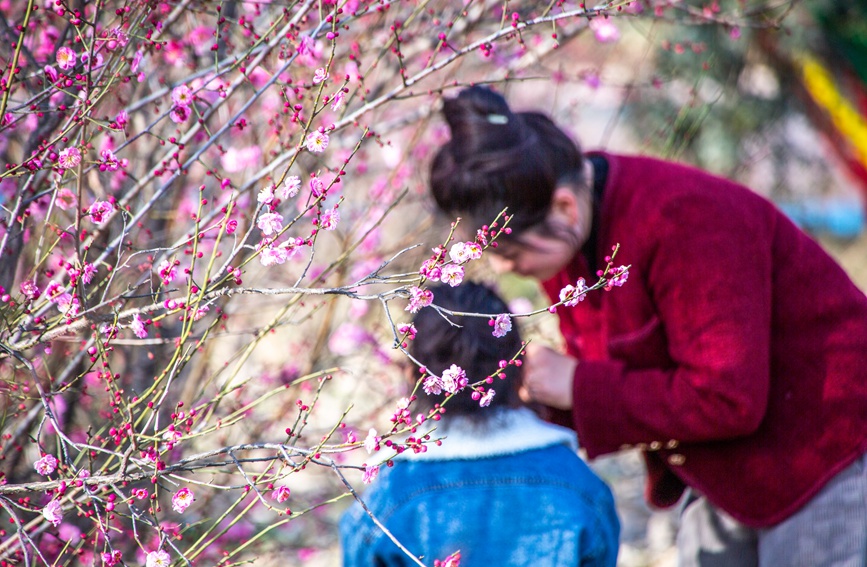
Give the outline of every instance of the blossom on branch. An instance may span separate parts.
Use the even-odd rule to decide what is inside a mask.
[[[480,259],[482,255],[482,248],[477,242],[463,242],[454,244],[449,251],[449,256],[452,261],[458,264],[462,264],[472,260]]]
[[[507,314],[500,314],[494,319],[489,322],[494,329],[492,333],[494,337],[500,338],[506,335],[510,331],[512,330],[512,322],[510,316]]]
[[[296,196],[300,188],[300,178],[297,176],[288,176],[279,191],[279,196],[283,199],[291,198]]]
[[[462,390],[468,383],[468,379],[464,370],[460,367],[454,364],[452,364],[449,369],[445,370],[442,374],[442,380],[443,390],[450,394],[455,394]]]
[[[47,476],[51,474],[56,470],[58,463],[57,459],[51,454],[47,454],[34,463],[34,467],[37,473],[43,476]]]
[[[44,506],[41,512],[44,518],[54,526],[57,527],[62,521],[62,506],[58,500],[53,500]]]
[[[329,146],[329,139],[328,135],[321,131],[317,130],[308,134],[305,141],[305,145],[308,150],[315,153],[321,153]]]
[[[57,163],[64,170],[73,168],[77,166],[81,163],[82,157],[78,148],[74,147],[68,147],[61,151],[58,157]]]
[[[380,439],[377,435],[377,429],[371,428],[368,434],[363,443],[364,447],[370,455],[376,448],[380,440]]]
[[[172,498],[172,509],[178,513],[184,513],[194,500],[194,494],[190,489],[185,487],[175,493]]]
[[[566,307],[571,307],[576,305],[585,299],[588,289],[583,278],[579,278],[577,281],[575,286],[567,285],[560,290],[559,297]]]
[[[431,304],[434,297],[431,291],[414,286],[409,289],[410,295],[409,303],[405,309],[406,310],[412,313],[416,313],[422,308]]]
[[[149,552],[146,557],[146,567],[170,567],[171,563],[170,555],[164,550],[155,551]]]
[[[379,473],[380,468],[377,464],[373,466],[366,466],[363,475],[362,480],[364,484],[371,484],[375,480]]]
[[[59,67],[63,70],[69,70],[75,67],[77,59],[76,53],[70,47],[62,47],[58,49],[56,56],[56,60]]]
[[[462,282],[464,275],[464,270],[460,265],[450,264],[441,268],[440,278],[443,283],[447,283],[452,287],[456,287]]]
[[[291,492],[289,488],[285,486],[277,486],[273,491],[271,495],[273,499],[279,503],[285,502],[289,497]]]

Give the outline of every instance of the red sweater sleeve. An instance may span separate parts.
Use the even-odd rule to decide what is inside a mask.
[[[685,194],[662,205],[646,222],[653,224],[653,243],[645,248],[646,257],[633,264],[630,282],[607,293],[628,293],[627,285],[645,286],[663,331],[671,364],[653,368],[627,361],[630,349],[641,352],[642,333],[620,345],[619,350],[627,354],[618,360],[580,362],[575,371],[573,419],[579,438],[591,457],[639,443],[694,442],[735,438],[755,432],[762,420],[767,406],[770,362],[772,250],[774,216],[748,209],[742,201],[710,193]]]

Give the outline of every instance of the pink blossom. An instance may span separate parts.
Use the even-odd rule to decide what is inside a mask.
[[[177,491],[172,498],[172,507],[174,511],[181,514],[185,512],[189,506],[193,503],[194,499],[193,493],[190,489],[185,487]]]
[[[122,554],[120,550],[115,550],[111,552],[102,552],[101,556],[103,563],[108,567],[113,567],[117,565],[122,560]]]
[[[443,266],[441,270],[441,281],[448,284],[452,287],[456,287],[462,282],[464,275],[464,269],[460,265],[450,264],[449,265]]]
[[[141,339],[147,338],[148,334],[145,323],[137,312],[131,320],[130,327],[135,335]]]
[[[488,389],[486,393],[481,397],[479,401],[480,407],[488,407],[492,400],[495,395],[495,389]]]
[[[79,299],[68,293],[62,293],[54,298],[54,302],[62,313],[68,317],[74,317],[79,313],[80,305]]]
[[[368,434],[363,443],[364,448],[366,449],[369,454],[375,450],[381,439],[377,435],[377,429],[371,428]]]
[[[279,190],[279,194],[282,199],[288,199],[296,196],[300,188],[300,178],[297,176],[288,176]]]
[[[410,323],[411,324],[402,324],[398,326],[398,332],[402,335],[406,335],[409,340],[414,340],[417,334],[417,330],[414,325]]]
[[[104,149],[100,152],[100,156],[103,161],[101,169],[108,171],[116,171],[120,166],[120,162],[117,157],[112,150],[108,149]]]
[[[510,331],[512,330],[512,322],[510,316],[507,314],[499,314],[493,321],[493,326],[494,328],[492,333],[494,337],[500,338],[506,335]]]
[[[433,294],[430,290],[422,289],[414,286],[409,289],[410,294],[409,303],[405,309],[406,310],[412,313],[416,313],[422,308],[431,304],[433,300]]]
[[[610,18],[600,17],[592,19],[589,23],[589,27],[594,33],[596,40],[602,43],[615,42],[619,40],[620,36],[619,30]]]
[[[461,557],[460,549],[441,561],[436,559],[434,562],[434,567],[460,567]]]
[[[103,224],[107,219],[107,218],[114,209],[114,208],[110,202],[97,200],[89,207],[87,211],[91,218],[91,221],[97,224]]]
[[[226,224],[226,233],[229,235],[233,234],[237,229],[238,223],[238,221],[234,219],[230,219]]]
[[[93,280],[98,271],[96,267],[92,264],[86,261],[81,268],[80,279],[86,284],[90,284]]]
[[[77,166],[81,163],[82,157],[78,148],[74,147],[68,147],[60,152],[57,162],[60,167],[65,170],[67,169],[71,169]]]
[[[363,475],[362,480],[364,484],[371,484],[376,478],[378,476],[380,467],[377,465],[373,466],[369,465],[365,467]]]
[[[149,491],[145,488],[138,488],[131,491],[132,496],[137,499],[142,500],[149,498]]]
[[[143,57],[143,51],[140,49],[136,51],[136,52],[130,65],[130,70],[132,73],[136,73],[141,62]]]
[[[146,567],[170,567],[171,563],[170,555],[165,550],[156,550],[148,553],[146,557]]]
[[[77,200],[75,193],[67,188],[61,188],[57,193],[55,200],[55,205],[62,210],[66,211],[76,206]]]
[[[309,185],[310,189],[313,196],[318,198],[320,196],[325,192],[325,186],[322,180],[318,177],[314,175],[310,178]]]
[[[261,189],[257,196],[257,202],[264,204],[269,204],[273,202],[275,198],[274,189],[272,185],[267,185]]]
[[[176,266],[174,261],[167,260],[163,260],[160,264],[158,268],[158,273],[164,285],[168,285],[170,283],[176,278],[177,272]]]
[[[56,60],[59,67],[64,70],[72,69],[76,65],[77,55],[70,47],[62,47],[58,49],[56,56]]]
[[[289,257],[286,249],[279,246],[273,246],[268,243],[259,247],[259,257],[260,263],[264,266],[271,266],[277,264],[282,264],[287,261]]]
[[[333,96],[331,104],[331,111],[338,112],[342,106],[345,98],[345,94],[343,90],[339,89]]]
[[[427,278],[434,280],[439,280],[442,275],[442,270],[436,258],[430,258],[424,262],[419,270],[419,274]]]
[[[34,467],[37,473],[43,476],[47,476],[51,474],[56,470],[58,463],[57,459],[51,454],[47,454],[34,463]]]
[[[328,135],[321,131],[317,130],[308,134],[305,141],[305,145],[308,150],[315,153],[320,153],[325,151],[329,143],[329,139]]]
[[[271,497],[279,503],[285,502],[289,497],[291,492],[289,488],[281,485],[275,488],[272,492]]]
[[[323,230],[334,230],[337,226],[340,220],[340,216],[339,212],[336,207],[327,210],[322,213],[319,225]]]
[[[28,300],[32,300],[39,296],[40,291],[35,281],[36,280],[26,280],[20,283],[19,288],[21,292]]]
[[[59,75],[54,67],[50,65],[46,65],[43,70],[49,78],[52,83],[58,81]]]
[[[628,267],[624,266],[613,268],[609,271],[609,278],[610,276],[609,284],[614,286],[619,287],[626,283],[629,275]]]
[[[432,374],[425,378],[422,386],[424,391],[428,395],[438,395],[442,393],[443,383],[440,377]]]
[[[181,124],[186,122],[189,118],[191,114],[189,107],[183,106],[175,106],[171,111],[169,115],[171,120],[177,124]]]
[[[577,281],[575,286],[567,285],[563,288],[561,290],[559,294],[560,299],[568,308],[576,305],[585,299],[587,290],[588,289],[583,278],[579,278]]]
[[[129,116],[126,110],[121,110],[123,111],[119,112],[115,120],[119,127],[124,127],[129,121]]]
[[[44,506],[41,512],[45,520],[46,520],[56,527],[62,522],[62,506],[58,500],[52,500]]]
[[[259,217],[257,223],[257,227],[267,236],[279,233],[283,228],[282,222],[284,217],[278,213],[262,213]]]
[[[193,94],[190,88],[186,85],[179,85],[172,90],[171,98],[174,104],[178,106],[188,107],[193,103]]]
[[[475,260],[481,258],[482,254],[482,248],[478,243],[473,242],[454,243],[449,252],[449,256],[452,261],[459,264],[465,263],[471,260]]]
[[[314,74],[313,81],[315,85],[321,83],[327,79],[328,75],[327,71],[323,68],[317,68]]]
[[[452,364],[449,369],[443,371],[442,378],[443,390],[450,394],[454,394],[462,390],[468,383],[465,371],[460,367],[454,364]]]

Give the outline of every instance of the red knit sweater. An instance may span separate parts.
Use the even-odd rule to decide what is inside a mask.
[[[621,247],[615,263],[631,265],[628,283],[611,291],[593,293],[577,307],[559,308],[560,326],[571,354],[580,360],[575,373],[572,423],[590,458],[634,446],[644,449],[648,470],[647,499],[661,507],[676,503],[686,483],[744,524],[767,527],[788,517],[804,504],[835,474],[867,450],[867,298],[828,255],[769,202],[743,187],[692,168],[653,159],[602,154],[610,165],[597,225],[600,259],[618,242]],[[568,267],[543,285],[553,301],[563,286],[581,277],[594,281],[580,253]]]

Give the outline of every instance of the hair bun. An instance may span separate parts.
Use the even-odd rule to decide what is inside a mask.
[[[461,140],[461,145],[471,150],[493,150],[504,149],[510,146],[512,141],[509,135],[504,136],[503,128],[515,129],[517,117],[511,111],[504,97],[488,88],[474,85],[463,90],[455,97],[446,99],[443,104],[443,114],[452,134],[452,140]]]

